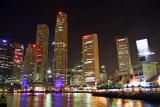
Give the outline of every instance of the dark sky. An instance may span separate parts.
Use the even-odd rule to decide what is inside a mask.
[[[153,0],[0,0],[0,38],[10,38],[11,40],[23,43],[26,45],[29,43],[34,43],[35,41],[36,25],[39,24],[46,23],[50,28],[50,40],[53,41],[54,35],[54,31],[56,18],[56,14],[60,9],[68,13],[69,31],[69,37],[68,35],[69,43],[69,67],[79,63],[81,59],[81,35],[88,33],[98,33],[99,41],[100,63],[106,65],[107,71],[113,71],[118,68],[117,63],[116,48],[115,39],[117,35],[128,35],[130,47],[132,64],[133,65],[137,63],[137,53],[136,46],[135,42],[137,39],[148,38],[150,47],[154,50],[158,59],[160,59],[160,24],[160,2]]]

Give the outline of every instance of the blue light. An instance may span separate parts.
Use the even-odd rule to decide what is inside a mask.
[[[23,87],[27,87],[28,85],[28,80],[27,79],[23,79],[22,84]]]
[[[5,43],[8,41],[5,40],[1,40]]]
[[[64,77],[60,76],[58,77],[56,77],[54,85],[55,88],[58,89],[62,88],[64,85],[65,81]]]

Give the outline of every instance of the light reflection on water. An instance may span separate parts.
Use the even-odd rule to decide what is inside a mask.
[[[160,107],[160,104],[148,103],[143,101],[137,100],[133,100],[123,99],[113,98],[97,97],[90,95],[92,94],[82,93],[62,93],[44,94],[40,94],[33,96],[31,96],[27,94],[23,93],[24,94],[15,94],[7,96],[7,103],[8,107]]]

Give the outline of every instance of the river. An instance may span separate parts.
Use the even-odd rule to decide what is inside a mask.
[[[109,98],[92,96],[91,94],[87,93],[61,93],[43,94],[38,94],[34,96],[29,95],[24,93],[22,94],[20,94],[16,93],[18,94],[8,95],[7,96],[7,106],[10,107],[160,107],[160,104],[149,102],[147,102],[139,100],[122,99],[116,98]]]

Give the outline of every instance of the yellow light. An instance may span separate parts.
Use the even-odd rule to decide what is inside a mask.
[[[158,81],[159,86],[160,84],[160,76],[159,74]]]

